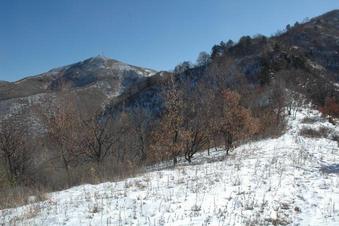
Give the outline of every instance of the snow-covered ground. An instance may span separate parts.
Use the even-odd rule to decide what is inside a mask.
[[[229,157],[225,157],[222,150],[211,152],[209,157],[206,152],[198,154],[191,165],[181,162],[176,168],[154,171],[118,182],[105,183],[96,185],[83,185],[59,192],[49,194],[47,200],[39,203],[30,204],[22,207],[0,211],[0,224],[9,225],[281,225],[339,225],[339,155],[338,144],[330,139],[320,138],[306,138],[299,135],[299,131],[303,126],[314,127],[324,126],[330,128],[333,133],[339,131],[335,126],[321,119],[316,111],[304,110],[297,113],[296,119],[290,118],[288,131],[279,138],[254,142],[240,146]],[[302,124],[303,117],[319,117],[319,121],[309,124]]]

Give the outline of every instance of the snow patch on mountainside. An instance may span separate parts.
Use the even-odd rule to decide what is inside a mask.
[[[198,153],[191,165],[186,163],[182,160],[176,168],[150,172],[143,175],[117,182],[104,183],[96,185],[83,185],[59,192],[49,194],[46,201],[15,208],[0,211],[0,224],[10,225],[288,225],[339,225],[339,155],[338,144],[334,141],[324,138],[306,138],[299,135],[300,129],[306,126],[314,128],[325,127],[329,128],[332,133],[338,133],[339,129],[335,126],[320,118],[320,114],[316,111],[304,109],[296,114],[296,118],[290,117],[286,133],[278,138],[249,143],[238,147],[231,155],[226,157],[221,149],[211,151],[209,156],[207,152]],[[319,118],[317,122],[311,124],[301,121],[306,117]]]
[[[339,91],[339,83],[334,83],[334,86],[337,88],[335,89]]]

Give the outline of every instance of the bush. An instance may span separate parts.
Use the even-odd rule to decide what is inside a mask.
[[[337,143],[339,147],[339,134],[335,134],[334,136],[333,134],[332,140],[337,142]]]
[[[299,134],[302,136],[310,138],[327,138],[330,133],[330,129],[326,127],[321,127],[317,129],[315,129],[307,127],[303,127],[300,131]]]
[[[324,114],[336,117],[339,117],[339,104],[334,97],[327,97],[325,100],[324,106],[320,108],[320,111]]]
[[[319,118],[315,117],[306,117],[302,119],[301,123],[307,124],[311,124],[315,123],[320,120]]]

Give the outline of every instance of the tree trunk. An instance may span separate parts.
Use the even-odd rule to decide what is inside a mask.
[[[145,143],[144,139],[142,135],[139,136],[141,144],[140,146],[141,160],[141,161],[145,161],[147,158],[147,156],[145,152]]]
[[[224,134],[224,142],[226,153],[226,155],[229,155],[229,151],[231,148],[233,141],[232,136],[231,134],[227,132],[227,133]]]
[[[177,157],[175,156],[173,156],[173,167],[175,167],[177,163]]]
[[[226,151],[226,155],[230,154],[229,153],[229,149],[228,146],[227,139],[226,135],[224,135],[224,147]]]
[[[215,150],[217,153],[217,145],[215,137],[214,136],[213,141]]]
[[[7,177],[11,184],[16,182],[15,171],[12,163],[10,154],[9,153],[8,155],[9,151],[6,156],[7,160],[8,168],[7,173]]]
[[[70,187],[71,185],[71,177],[70,173],[69,164],[64,154],[62,154],[62,158],[64,166],[66,172],[67,180],[67,186]]]

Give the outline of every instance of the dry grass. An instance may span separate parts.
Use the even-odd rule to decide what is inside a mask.
[[[96,164],[86,164],[72,169],[71,176],[71,184],[67,186],[65,173],[61,171],[50,172],[50,185],[44,184],[28,186],[23,186],[19,184],[10,184],[0,169],[0,209],[12,208],[24,205],[29,203],[42,201],[46,199],[46,193],[54,191],[63,190],[73,186],[84,184],[97,184],[105,182],[121,181],[121,180],[139,175],[145,171],[144,165],[136,166],[131,162],[123,162],[125,163],[107,164],[98,167]]]
[[[14,187],[0,188],[0,194],[1,192],[0,201],[0,209],[13,208],[11,207],[21,206],[29,203],[42,201],[46,199],[46,192],[39,189],[30,188],[21,186],[18,186]]]

